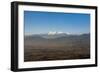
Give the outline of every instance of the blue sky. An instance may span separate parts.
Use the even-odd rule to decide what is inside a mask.
[[[89,33],[90,31],[90,14],[86,14],[72,13],[60,13],[56,12],[58,13],[54,12],[45,12],[29,11],[24,11],[24,30],[25,34],[33,34],[48,33],[50,31],[54,32],[54,31],[67,33],[76,34]]]

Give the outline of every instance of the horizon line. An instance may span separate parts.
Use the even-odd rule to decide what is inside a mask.
[[[90,32],[86,32],[88,33],[58,33],[56,34],[61,34],[74,35],[79,35],[86,34],[90,34]],[[50,35],[47,33],[30,33],[32,34],[28,33],[23,35],[26,35],[24,36],[33,35],[37,35],[46,34]],[[51,35],[52,35],[52,34],[51,33]]]

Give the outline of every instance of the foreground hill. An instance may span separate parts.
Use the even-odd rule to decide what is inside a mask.
[[[56,60],[71,59],[83,59],[90,58],[90,34],[75,35],[59,34],[54,35],[40,34],[42,35],[37,35],[25,36],[24,41],[25,46],[24,44],[25,49],[24,54],[24,61],[39,61],[52,60]]]

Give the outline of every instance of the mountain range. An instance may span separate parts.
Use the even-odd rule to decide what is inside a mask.
[[[71,35],[63,33],[61,34],[56,34],[52,35],[44,34],[38,34],[29,36],[25,36],[24,40],[26,45],[32,45],[36,46],[34,45],[45,46],[47,44],[48,45],[49,43],[49,47],[51,45],[77,45],[75,44],[79,45],[86,46],[90,44],[90,34],[85,34],[75,35]]]
[[[50,33],[42,34],[37,34],[29,35],[25,35],[25,38],[29,38],[28,37],[32,38],[33,37],[34,38],[35,37],[47,39],[53,39],[65,37],[67,38],[70,37],[76,37],[87,36],[91,35],[89,33],[81,34],[70,34],[58,32],[52,32],[54,33],[48,32]]]

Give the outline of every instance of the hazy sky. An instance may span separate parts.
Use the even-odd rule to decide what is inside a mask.
[[[89,33],[90,31],[90,14],[86,14],[72,13],[60,13],[56,12],[58,13],[54,12],[44,12],[28,11],[24,11],[24,30],[25,34],[34,34],[47,33],[51,31],[54,32],[54,31],[67,33],[76,34],[85,33]]]

